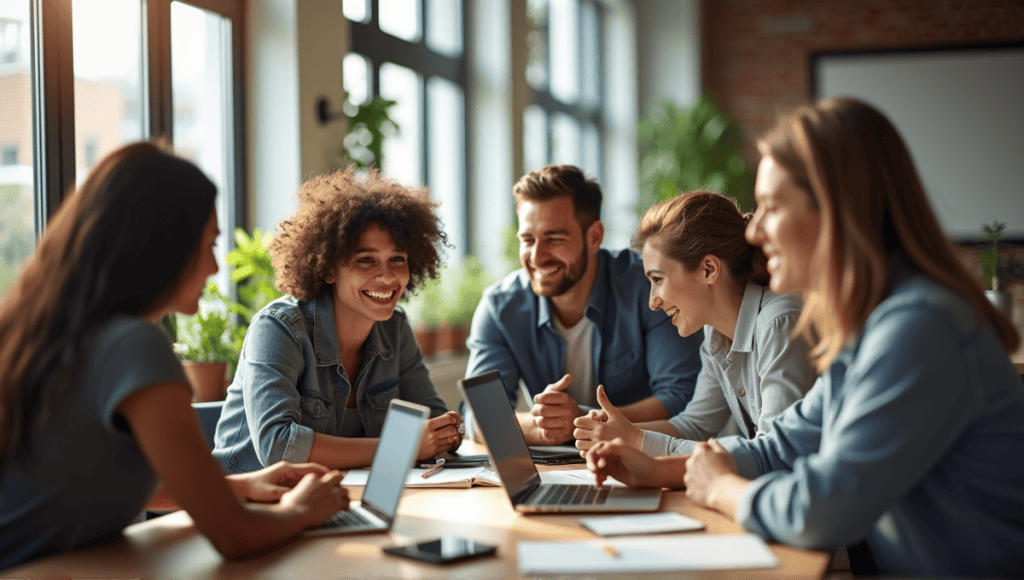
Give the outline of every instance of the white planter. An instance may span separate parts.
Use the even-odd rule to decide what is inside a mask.
[[[1012,317],[1012,298],[1010,294],[1001,290],[986,290],[985,293],[990,302],[1003,312],[1008,317]]]

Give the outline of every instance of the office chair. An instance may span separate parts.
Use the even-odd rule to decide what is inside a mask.
[[[211,450],[213,449],[213,444],[216,427],[224,405],[224,401],[212,401],[208,402],[203,402],[193,403],[192,406],[195,409],[200,426],[206,439],[207,443]]]

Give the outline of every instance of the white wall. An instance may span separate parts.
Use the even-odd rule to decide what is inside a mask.
[[[683,106],[693,104],[701,94],[701,17],[699,0],[636,0],[637,32],[637,51],[639,56],[638,95],[639,112],[642,116],[652,104],[667,98]]]

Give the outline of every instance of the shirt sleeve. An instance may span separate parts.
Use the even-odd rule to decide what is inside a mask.
[[[655,432],[645,432],[642,451],[651,455],[684,455],[692,453],[697,442],[706,440],[718,433],[725,425],[732,415],[720,383],[712,373],[708,372],[709,366],[715,364],[706,340],[699,351],[702,361],[702,372],[698,375],[694,397],[682,412],[669,419],[669,423],[679,432],[679,438]]]
[[[782,412],[804,396],[814,384],[817,374],[811,363],[808,344],[802,337],[794,337],[793,332],[799,317],[799,313],[787,313],[773,319],[759,329],[756,347],[757,351],[756,371],[759,381],[761,407],[759,415],[756,420],[756,436],[764,435],[771,429],[772,423]]]
[[[703,339],[703,329],[687,337],[679,337],[677,329],[663,313],[648,310],[646,303],[641,306],[646,311],[641,314],[644,327],[644,340],[647,368],[650,379],[650,388],[652,395],[662,403],[671,417],[683,411],[694,395],[697,379],[701,369],[700,350]]]
[[[247,331],[243,357],[239,364],[244,367],[235,375],[243,378],[241,387],[246,419],[256,453],[261,463],[267,466],[282,460],[299,463],[308,461],[314,438],[314,429],[301,424],[301,398],[297,387],[299,378],[304,371],[301,347],[285,323],[271,314],[258,314]]]
[[[429,372],[424,363],[422,353],[416,341],[408,319],[403,316],[402,321],[398,328],[399,356],[399,379],[401,399],[424,405],[430,408],[430,417],[436,417],[447,412],[447,408],[430,377]]]
[[[469,350],[469,357],[465,377],[472,377],[491,370],[499,371],[507,394],[514,407],[517,403],[520,372],[491,300],[486,294],[479,303],[474,315],[467,343]],[[471,409],[464,402],[461,406],[463,413],[467,437],[473,439],[475,434],[475,425]]]
[[[179,384],[185,389],[190,389],[189,383],[165,333],[155,325],[140,319],[127,319],[111,323],[97,338],[90,359],[96,362],[96,379],[90,381],[95,387],[94,407],[106,430],[122,430],[125,426],[115,424],[114,418],[121,403],[131,395],[153,385],[170,382]]]
[[[801,547],[821,547],[851,544],[863,538],[873,524],[900,498],[905,496],[929,473],[966,429],[977,405],[967,385],[966,366],[953,329],[934,312],[906,309],[889,313],[866,332],[848,370],[838,363],[830,369],[832,389],[828,431],[821,437],[819,448],[796,457],[790,470],[773,471],[753,482],[744,493],[737,511],[737,520],[746,528],[774,540]],[[760,438],[765,444],[787,433],[788,420],[794,415],[793,408],[784,412],[767,438]],[[805,400],[826,384],[820,380]]]

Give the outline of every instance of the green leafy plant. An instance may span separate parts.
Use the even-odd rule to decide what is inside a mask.
[[[380,171],[384,171],[383,147],[384,139],[387,133],[397,133],[400,127],[391,116],[390,111],[398,102],[376,96],[374,98],[355,107],[355,111],[348,115],[348,130],[343,143],[343,154],[346,160],[361,169],[365,169],[375,165]]]
[[[637,209],[641,215],[652,205],[691,190],[704,189],[729,195],[744,209],[752,208],[753,173],[742,158],[743,136],[739,124],[718,108],[710,96],[704,93],[692,107],[682,108],[670,101],[665,101],[653,107],[638,124],[638,136],[642,155],[639,162],[640,194]]]
[[[226,262],[230,265],[232,280],[236,283],[239,301],[238,313],[244,320],[246,328],[251,321],[253,316],[267,304],[283,295],[275,286],[276,273],[273,267],[268,251],[270,236],[262,232],[260,228],[255,228],[250,237],[243,228],[235,228],[235,236],[236,248],[226,256]]]
[[[994,291],[1000,290],[1000,267],[1001,257],[999,251],[999,241],[1002,237],[1005,227],[1005,223],[994,221],[991,225],[987,224],[982,225],[985,233],[984,239],[990,244],[989,248],[982,250],[979,254],[982,270],[982,277],[985,287]]]
[[[492,280],[480,259],[472,255],[468,255],[460,261],[454,261],[445,266],[437,279],[424,282],[409,300],[406,310],[414,324],[424,328],[435,329],[445,326],[457,327],[466,325],[470,322],[485,288]]]
[[[201,362],[228,362],[229,376],[233,375],[238,359],[245,333],[245,327],[236,322],[235,316],[242,307],[220,292],[215,282],[210,282],[205,286],[198,313],[192,316],[177,314],[172,318],[176,339],[175,350],[180,359]]]

